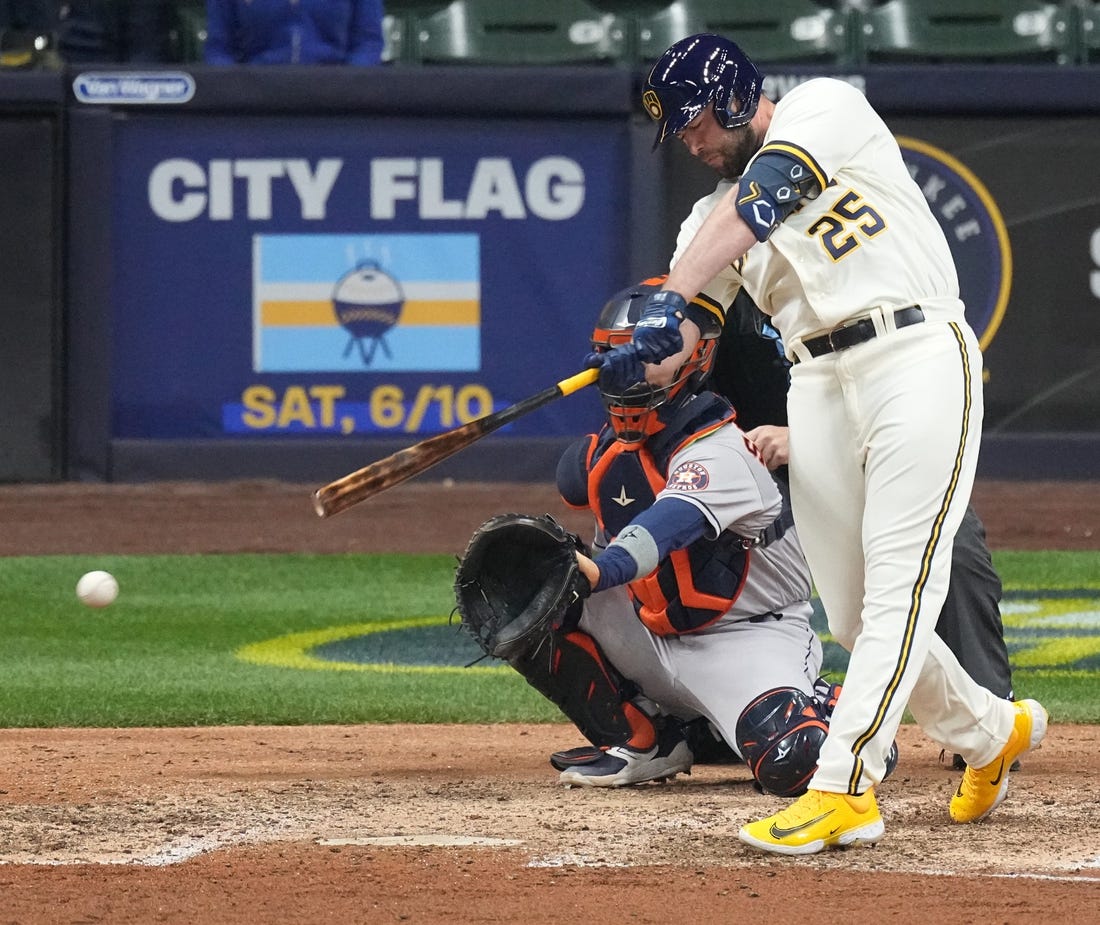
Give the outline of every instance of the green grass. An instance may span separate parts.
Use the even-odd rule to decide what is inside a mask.
[[[1100,589],[1100,551],[1040,551],[1034,552],[1001,551],[993,553],[994,563],[1000,574],[1006,589],[1039,587],[1048,588],[1074,588],[1083,587]]]
[[[1100,699],[1096,695],[1100,678],[1100,551],[1031,552],[1000,551],[993,554],[995,565],[1002,577],[1007,599],[1014,594],[1036,588],[1051,590],[1093,589],[1091,605],[1091,622],[1085,622],[1079,648],[1096,653],[1090,664],[1091,670],[1068,671],[1049,668],[1027,668],[1028,657],[1023,653],[1013,653],[1014,679],[1017,697],[1031,697],[1043,703],[1055,721],[1100,723]],[[1011,642],[1017,635],[1019,621],[1010,614],[1005,616],[1006,636]],[[1080,628],[1066,633],[1082,632]],[[1086,619],[1089,611],[1085,604]]]
[[[0,557],[0,727],[415,722],[560,721],[560,713],[500,663],[464,667],[477,654],[470,641],[446,620],[452,609],[453,556],[216,555],[212,556]],[[1100,553],[1001,553],[996,558],[1007,588],[1096,589],[1092,597],[1100,600]],[[1042,700],[1056,721],[1100,722],[1095,672],[1070,665],[1016,671],[1017,693]],[[109,609],[91,610],[78,602],[73,589],[79,576],[92,568],[106,568],[120,580],[121,596]],[[1066,644],[1094,645],[1097,628],[1074,628]],[[385,633],[376,631],[408,620],[430,625]],[[265,654],[252,662],[240,656],[246,646]],[[1006,618],[1010,634],[1025,633]],[[422,652],[426,665],[407,664]]]
[[[505,720],[554,715],[519,679],[502,670],[475,673],[479,690],[473,704],[453,693],[466,679],[428,673],[313,671],[249,664],[234,655],[240,647],[291,633],[408,617],[450,614],[454,559],[442,556],[373,556],[243,555],[209,556],[44,557],[0,559],[0,634],[5,641],[0,657],[0,726],[96,725],[107,726],[248,723],[336,723],[418,721],[463,722]],[[120,598],[109,608],[92,611],[74,597],[77,577],[91,568],[107,568],[120,581]]]

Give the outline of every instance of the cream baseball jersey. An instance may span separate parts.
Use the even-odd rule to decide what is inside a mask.
[[[928,317],[963,320],[957,275],[946,239],[922,192],[908,172],[892,134],[859,91],[841,80],[817,77],[793,89],[776,106],[760,152],[776,151],[792,157],[816,177],[823,190],[815,199],[804,199],[766,241],[755,244],[737,264],[719,274],[704,292],[727,307],[742,285],[760,308],[770,316],[788,344],[866,315],[873,307],[898,308],[919,302]],[[714,192],[697,203],[681,227],[673,264],[732,184],[723,180]]]

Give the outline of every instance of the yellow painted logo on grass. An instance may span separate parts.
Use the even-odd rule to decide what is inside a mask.
[[[426,616],[335,626],[281,636],[241,647],[236,657],[253,664],[304,670],[442,674],[466,672],[505,672],[511,669],[503,662],[487,660],[479,665],[483,653],[470,636],[461,630],[456,617]],[[1006,642],[1014,674],[1033,671],[1082,674],[1100,671],[1100,589],[1044,590],[1006,590],[1001,606]],[[844,672],[847,666],[847,653],[829,635],[820,603],[815,599],[813,624],[824,642],[825,673]]]
[[[1001,606],[1006,641],[1014,670],[1100,671],[1100,593],[1094,590],[1076,590],[1061,592],[1043,592],[1043,597],[1032,597],[1030,593],[1008,592]]]
[[[1033,672],[1068,674],[1087,674],[1100,672],[1100,589],[1093,588],[1062,589],[1006,589],[1000,607],[1010,663],[1014,674]],[[822,672],[832,673],[846,671],[848,655],[831,636],[819,601],[815,599],[812,623],[823,642],[825,664]]]
[[[482,666],[469,666],[483,655],[471,638],[460,630],[456,622],[445,616],[433,616],[337,626],[291,634],[244,646],[235,653],[238,658],[254,664],[308,670],[339,671],[367,671],[387,673],[414,673],[498,672],[508,670],[506,665],[495,663]],[[435,660],[425,664],[425,653],[431,653]]]

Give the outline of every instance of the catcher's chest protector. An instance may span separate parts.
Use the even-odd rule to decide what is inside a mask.
[[[741,538],[727,531],[715,540],[699,539],[685,549],[672,552],[651,575],[642,577],[628,585],[643,624],[658,636],[695,632],[716,622],[728,611],[740,593],[747,575],[750,552],[744,548]],[[657,436],[632,452],[606,429],[601,435],[591,459],[589,474],[589,501],[599,522],[613,538],[654,501],[667,482],[669,460],[677,448],[699,432],[709,430],[731,413],[728,404],[705,392],[687,407],[691,415],[679,415]]]
[[[652,506],[659,491],[663,489],[667,476],[657,466],[647,449],[643,447],[630,451],[621,442],[613,441],[608,446],[598,447],[589,473],[589,497],[598,521],[610,536],[616,536],[640,513]]]

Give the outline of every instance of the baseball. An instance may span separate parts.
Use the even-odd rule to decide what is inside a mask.
[[[76,593],[79,599],[86,605],[93,608],[102,608],[111,604],[117,597],[119,589],[117,581],[110,573],[100,570],[95,570],[84,574],[79,580],[76,587]]]

